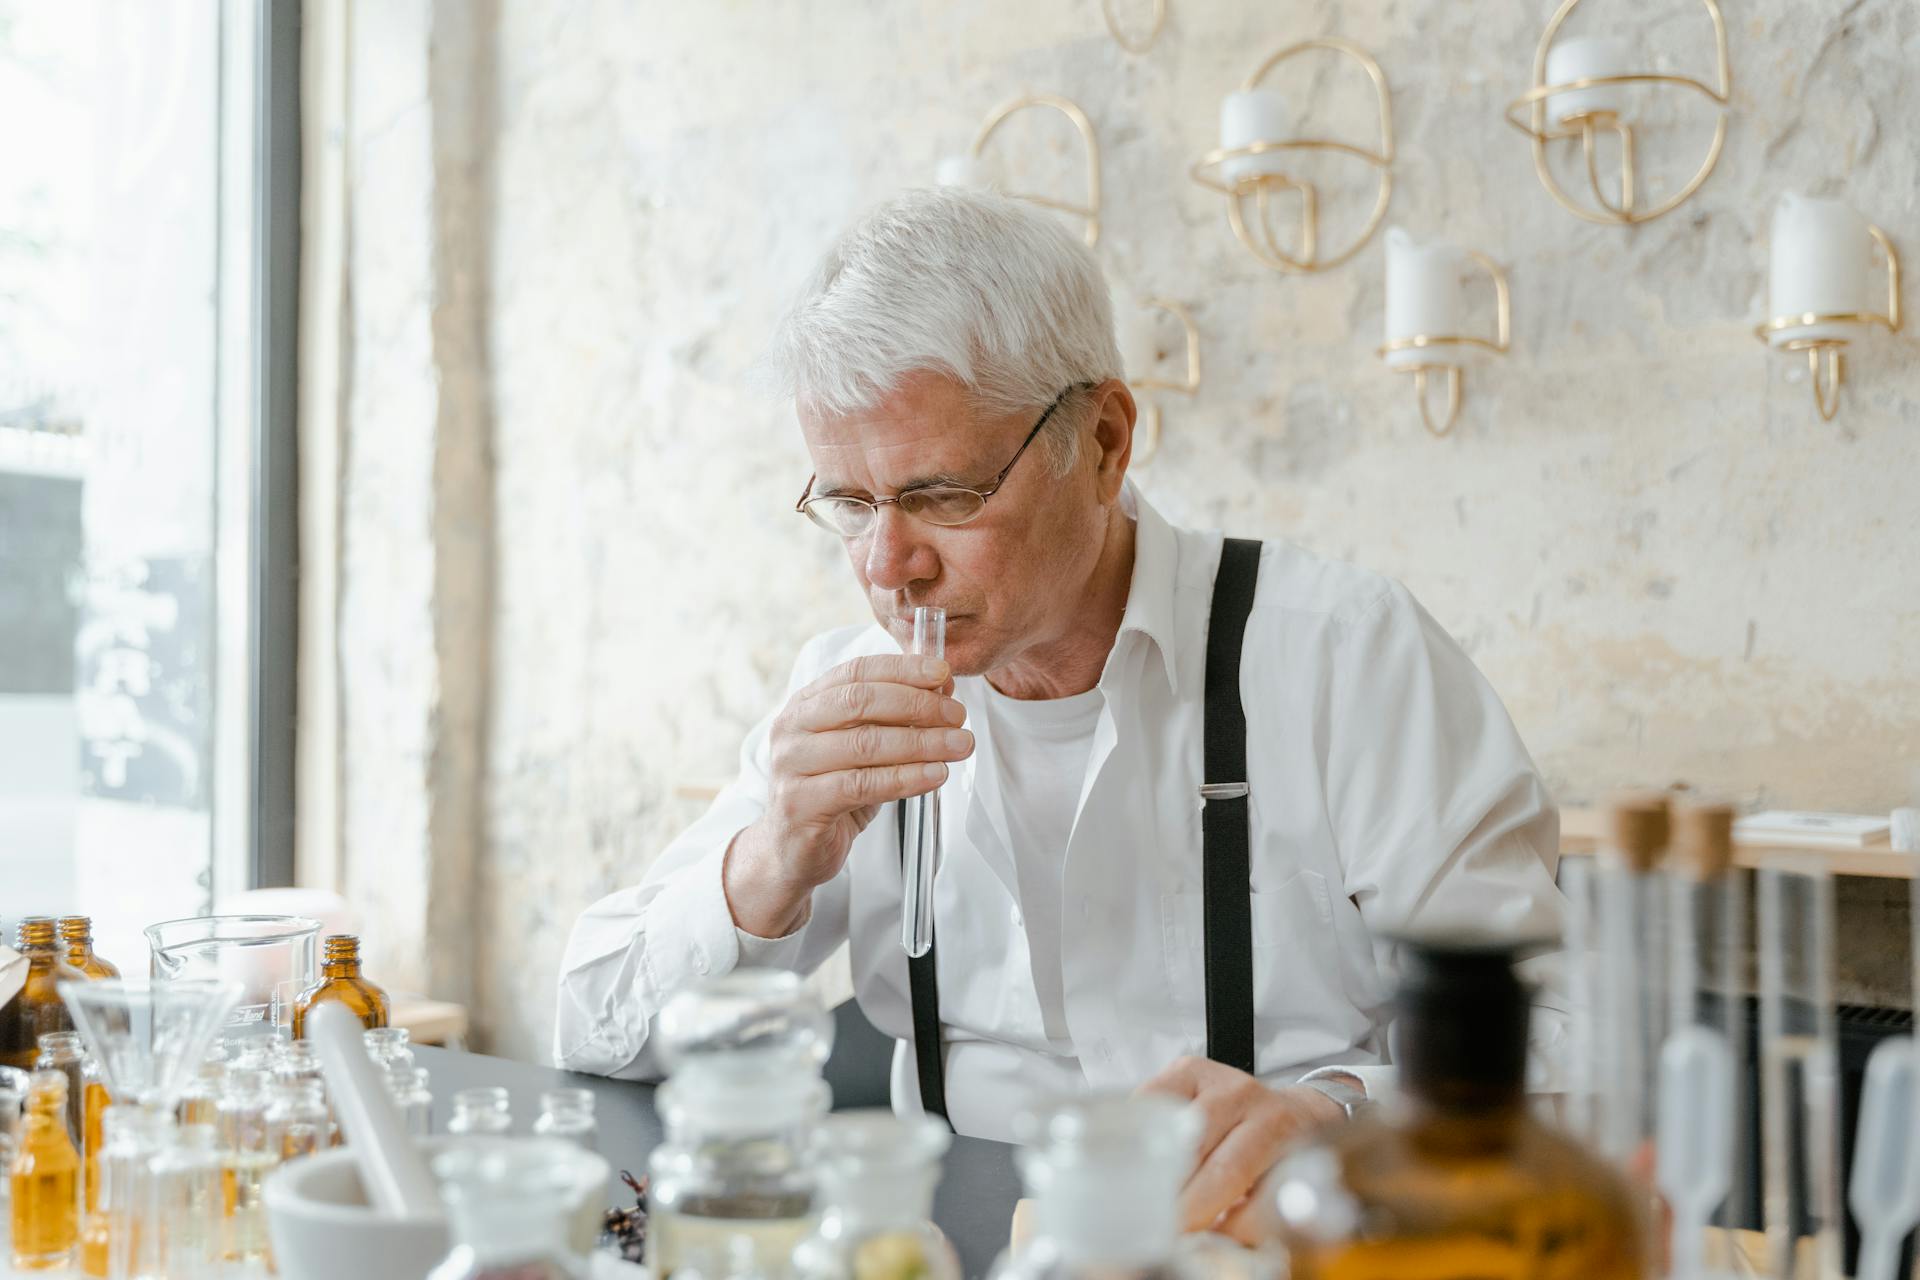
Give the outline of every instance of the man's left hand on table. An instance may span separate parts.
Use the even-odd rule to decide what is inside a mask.
[[[1244,1071],[1202,1058],[1183,1056],[1140,1088],[1194,1102],[1205,1119],[1196,1154],[1196,1165],[1181,1194],[1182,1229],[1189,1231],[1212,1229],[1249,1245],[1257,1243],[1257,1224],[1252,1194],[1286,1150],[1318,1129],[1346,1118],[1342,1106],[1320,1090],[1301,1085],[1270,1087]]]

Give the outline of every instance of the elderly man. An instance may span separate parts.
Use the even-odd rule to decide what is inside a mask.
[[[874,620],[818,636],[800,651],[785,701],[747,735],[737,778],[641,879],[588,908],[571,934],[560,982],[556,1051],[561,1066],[623,1076],[649,1076],[651,1021],[683,982],[747,965],[811,971],[849,940],[856,994],[870,1021],[899,1040],[892,1079],[897,1109],[940,1112],[961,1132],[1002,1138],[1022,1106],[1068,1093],[1148,1088],[1196,1099],[1207,1119],[1201,1159],[1183,1194],[1187,1225],[1234,1228],[1246,1194],[1293,1136],[1390,1087],[1385,930],[1467,920],[1542,935],[1557,930],[1556,812],[1499,699],[1444,630],[1397,583],[1279,542],[1250,543],[1170,526],[1127,482],[1136,413],[1117,351],[1105,280],[1089,250],[1043,215],[991,193],[947,189],[911,193],[871,212],[833,247],[787,319],[773,354],[789,381],[814,470],[797,510],[843,545]],[[944,860],[935,882],[936,949],[911,965],[901,946],[901,800],[943,788]],[[947,661],[904,655],[918,605],[947,609]],[[1556,1018],[1535,1016],[1536,1040],[1558,1036]]]

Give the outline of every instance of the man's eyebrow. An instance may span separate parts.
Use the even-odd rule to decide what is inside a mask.
[[[902,493],[935,486],[965,486],[972,482],[954,473],[942,472],[912,480],[901,486],[895,493]],[[838,497],[852,496],[863,497],[873,497],[865,488],[854,485],[818,485],[815,491],[819,496]]]

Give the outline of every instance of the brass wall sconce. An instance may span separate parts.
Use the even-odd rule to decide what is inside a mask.
[[[1504,355],[1510,346],[1510,295],[1505,272],[1485,254],[1442,244],[1420,246],[1397,226],[1387,232],[1385,344],[1377,351],[1392,371],[1413,374],[1415,394],[1424,426],[1437,438],[1448,434],[1457,419],[1463,397],[1463,367],[1480,352]],[[1467,334],[1467,268],[1477,265],[1490,278],[1494,289],[1496,314],[1493,338]],[[1443,419],[1436,425],[1428,403],[1428,375],[1445,372],[1448,402]]]
[[[1236,239],[1265,266],[1285,273],[1313,273],[1337,267],[1352,258],[1369,241],[1383,219],[1391,196],[1394,149],[1390,94],[1378,62],[1350,42],[1331,38],[1305,41],[1270,55],[1221,106],[1221,146],[1205,155],[1192,169],[1193,180],[1228,197],[1228,218]],[[1265,77],[1284,62],[1313,51],[1330,51],[1355,62],[1370,79],[1378,102],[1379,142],[1376,150],[1331,139],[1288,137],[1290,124],[1284,99],[1276,91],[1260,87]],[[1378,170],[1378,194],[1372,212],[1358,236],[1337,252],[1322,255],[1319,239],[1319,193],[1313,183],[1288,175],[1288,153],[1305,150],[1331,151],[1356,157]],[[1270,215],[1273,198],[1291,192],[1300,195],[1300,219],[1297,243],[1291,251],[1280,247]],[[1250,198],[1255,206],[1250,220],[1245,206]]]
[[[1581,0],[1564,0],[1548,24],[1535,56],[1531,90],[1507,106],[1506,121],[1531,137],[1536,174],[1554,199],[1575,215],[1592,222],[1631,225],[1652,220],[1676,208],[1700,188],[1715,167],[1726,138],[1731,87],[1730,63],[1725,22],[1716,0],[1702,0],[1712,24],[1716,46],[1718,88],[1688,76],[1635,70],[1638,59],[1629,40],[1604,35],[1556,41],[1557,33]],[[1638,84],[1661,84],[1691,89],[1713,102],[1719,109],[1715,132],[1704,161],[1691,179],[1670,198],[1648,207],[1639,203],[1635,127],[1626,117],[1626,87]],[[1554,176],[1548,161],[1549,144],[1579,138],[1595,208],[1572,199]],[[1610,200],[1600,181],[1597,159],[1598,134],[1614,133],[1620,145],[1619,198]],[[1515,116],[1524,107],[1530,112],[1525,123]]]
[[[1199,332],[1187,306],[1172,299],[1151,297],[1139,300],[1139,307],[1146,311],[1157,311],[1173,316],[1180,324],[1184,332],[1185,376],[1178,381],[1152,376],[1138,376],[1129,379],[1129,387],[1136,392],[1160,391],[1191,395],[1198,393],[1201,381]],[[1137,397],[1139,413],[1132,459],[1133,465],[1144,466],[1156,455],[1162,438],[1162,413],[1158,401]]]
[[[1756,335],[1778,351],[1807,352],[1815,401],[1822,420],[1831,421],[1838,413],[1840,388],[1844,380],[1844,347],[1874,324],[1896,333],[1901,327],[1900,262],[1887,234],[1843,203],[1788,194],[1776,209],[1771,232],[1769,299],[1770,320],[1756,328]],[[1884,259],[1887,285],[1885,312],[1873,312],[1872,250],[1877,246]]]
[[[1167,15],[1167,0],[1153,0],[1149,30],[1143,37],[1130,37],[1123,30],[1113,8],[1113,0],[1101,0],[1102,14],[1108,29],[1114,40],[1128,53],[1138,55],[1147,53],[1156,42],[1164,26]]]
[[[1083,206],[1048,196],[1008,191],[1009,197],[1076,216],[1084,221],[1083,236],[1088,247],[1097,245],[1101,227],[1101,160],[1098,144],[1089,118],[1077,104],[1063,97],[1049,94],[1031,94],[1013,99],[988,114],[966,155],[950,156],[940,162],[936,179],[940,185],[981,185],[981,159],[994,133],[1014,114],[1032,108],[1049,108],[1065,116],[1075,127],[1085,144],[1087,159],[1087,199]]]

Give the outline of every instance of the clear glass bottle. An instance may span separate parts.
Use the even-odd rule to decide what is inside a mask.
[[[69,1138],[83,1154],[86,1133],[84,1068],[86,1055],[81,1037],[77,1031],[48,1032],[40,1037],[38,1054],[33,1065],[35,1071],[57,1071],[67,1079],[66,1114]]]
[[[433,1168],[447,1205],[454,1248],[427,1280],[580,1280],[588,1271],[569,1245],[569,1228],[578,1191],[578,1172],[571,1161],[555,1161],[553,1143],[515,1143],[448,1151],[434,1159]]]
[[[94,1202],[82,1218],[80,1242],[80,1269],[84,1275],[97,1278],[157,1275],[162,1221],[152,1200],[151,1162],[171,1145],[173,1133],[172,1115],[132,1105],[108,1107],[101,1118],[103,1142],[97,1166],[98,1180]]]
[[[70,1265],[78,1242],[80,1156],[68,1134],[66,1111],[68,1077],[57,1071],[37,1071],[31,1076],[24,1127],[10,1171],[13,1268],[36,1272]]]
[[[365,1030],[363,1040],[369,1057],[390,1073],[411,1072],[415,1065],[415,1058],[410,1045],[410,1031],[405,1027],[382,1026]]]
[[[657,1280],[682,1270],[707,1276],[742,1274],[776,1278],[791,1274],[793,1249],[816,1227],[815,1180],[805,1157],[813,1128],[828,1106],[828,1090],[819,1073],[831,1044],[833,1024],[796,974],[744,969],[690,986],[670,999],[657,1020],[662,1060],[672,1074],[655,1096],[665,1127],[665,1141],[650,1155],[648,1266]]]
[[[173,1143],[153,1158],[151,1167],[157,1216],[162,1224],[162,1271],[168,1277],[206,1277],[218,1275],[225,1248],[223,1237],[226,1214],[223,1191],[223,1174],[216,1127],[210,1124],[182,1124]]]
[[[118,978],[122,975],[116,966],[98,956],[93,950],[90,918],[86,916],[70,915],[60,917],[57,922],[59,936],[65,948],[67,963],[90,979]]]
[[[298,996],[293,1013],[292,1027],[294,1039],[304,1039],[306,1016],[316,1003],[338,1002],[350,1009],[367,1029],[386,1027],[391,1004],[384,991],[361,975],[358,936],[330,935],[325,939],[321,980]]]
[[[1644,1274],[1646,1226],[1639,1201],[1617,1169],[1531,1115],[1524,1094],[1529,996],[1513,969],[1514,943],[1428,940],[1400,942],[1402,976],[1394,1038],[1399,1070],[1400,1094],[1373,1113],[1327,1131],[1283,1159],[1262,1195],[1278,1241],[1286,1250],[1292,1280],[1377,1280],[1406,1276],[1443,1280],[1504,1276],[1575,1280],[1636,1280]]]
[[[597,1124],[594,1111],[596,1097],[588,1090],[576,1087],[544,1091],[540,1096],[541,1114],[534,1123],[533,1132],[537,1135],[566,1139],[588,1150],[597,1148]]]
[[[11,1067],[0,1067],[0,1235],[11,1229],[11,1169],[25,1125],[24,1112],[30,1089],[30,1073]]]
[[[389,1088],[396,1106],[400,1110],[406,1132],[417,1139],[431,1134],[432,1099],[429,1072],[425,1069],[415,1067],[404,1081],[389,1076]]]
[[[1016,1157],[1033,1207],[1035,1232],[1023,1250],[1003,1256],[994,1269],[995,1280],[1083,1277],[1105,1280],[1203,1280],[1206,1251],[1215,1247],[1182,1240],[1177,1196],[1192,1167],[1202,1119],[1195,1108],[1164,1096],[1142,1095],[1133,1097],[1096,1096],[1016,1117],[1015,1135],[1024,1145]]]
[[[512,1128],[509,1093],[504,1087],[479,1087],[456,1091],[451,1097],[451,1113],[447,1129],[450,1134],[469,1134],[500,1135],[510,1133]]]
[[[183,1128],[196,1125],[217,1126],[218,1100],[223,1089],[227,1068],[223,1049],[210,1054],[183,1088],[176,1110],[178,1122]]]
[[[16,926],[16,948],[28,961],[28,972],[21,990],[0,1011],[0,1064],[31,1071],[39,1053],[39,1037],[46,1034],[73,1030],[73,1022],[55,986],[59,981],[84,979],[81,973],[67,964],[58,941],[55,921],[50,917],[25,917]]]
[[[268,1149],[281,1162],[324,1150],[332,1145],[332,1120],[321,1083],[317,1080],[292,1079],[276,1081],[266,1115]]]
[[[947,1128],[929,1117],[906,1121],[885,1110],[843,1112],[826,1118],[817,1133],[814,1149],[822,1210],[818,1229],[795,1248],[794,1269],[800,1280],[961,1280],[961,1266],[949,1241],[931,1220],[932,1198],[940,1174],[939,1159],[951,1143]]]
[[[229,1069],[218,1104],[218,1138],[226,1216],[225,1259],[231,1262],[253,1263],[267,1261],[270,1255],[262,1196],[264,1180],[279,1160],[269,1144],[267,1117],[269,1098],[266,1074],[258,1069]]]

